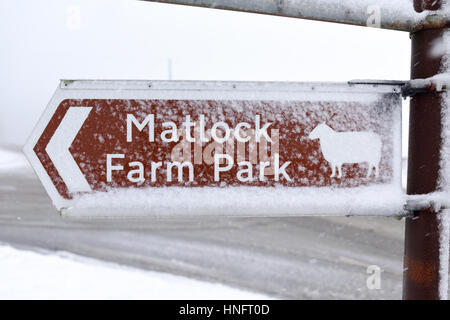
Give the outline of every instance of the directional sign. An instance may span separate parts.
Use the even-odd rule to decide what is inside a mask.
[[[58,210],[65,213],[78,212],[85,214],[122,215],[213,214],[242,215],[371,214],[376,210],[385,210],[387,214],[400,214],[403,202],[397,195],[401,194],[401,102],[398,87],[393,85],[369,85],[338,83],[291,83],[120,81],[62,81],[25,147],[25,152]]]

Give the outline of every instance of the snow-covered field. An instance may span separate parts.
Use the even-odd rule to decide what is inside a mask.
[[[0,246],[0,299],[268,299],[267,296],[239,290],[222,285],[204,282],[162,273],[140,270],[86,258],[67,253],[52,254],[18,250],[9,246]]]
[[[12,151],[2,148],[0,148],[0,171],[15,170],[25,167],[29,167],[29,164],[25,157],[22,153],[14,151]]]

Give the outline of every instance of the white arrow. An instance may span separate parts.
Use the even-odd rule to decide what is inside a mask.
[[[69,148],[88,116],[92,108],[93,107],[70,107],[46,147],[46,151],[62,179],[64,180],[69,192],[83,192],[92,191],[92,190],[86,179],[69,151]]]

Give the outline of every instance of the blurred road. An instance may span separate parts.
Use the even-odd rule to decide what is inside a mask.
[[[278,298],[301,299],[401,299],[403,240],[403,222],[392,218],[347,218],[343,217],[323,218],[308,217],[294,218],[239,218],[127,219],[85,219],[63,218],[59,216],[30,166],[12,170],[0,170],[0,242],[30,249],[42,248],[54,251],[63,251],[151,270],[161,271],[225,284],[267,294]],[[366,285],[368,275],[366,271],[369,265],[377,265],[382,268],[380,290],[369,290]]]

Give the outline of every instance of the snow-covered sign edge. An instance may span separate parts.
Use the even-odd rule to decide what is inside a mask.
[[[96,192],[70,200],[62,197],[57,190],[33,149],[41,136],[60,103],[66,99],[168,99],[254,99],[335,101],[337,95],[342,100],[365,102],[373,102],[379,100],[380,94],[391,93],[399,94],[400,88],[396,85],[364,85],[332,82],[326,83],[264,82],[198,81],[147,81],[139,80],[133,81],[117,80],[62,80],[24,147],[24,152],[57,209],[62,213],[76,215],[77,211],[84,215],[107,215],[116,216],[122,212],[122,216],[143,215],[156,215],[165,211],[175,214],[183,214],[181,208],[186,211],[184,206],[180,205],[180,210],[170,210],[166,207],[171,201],[164,202],[157,201],[162,205],[152,205],[149,210],[148,204],[129,206],[125,205],[117,206],[117,210],[101,203],[115,203],[104,199],[106,192]],[[285,212],[278,209],[283,207],[276,200],[281,198],[277,196],[272,206],[266,204],[265,210],[256,210],[254,206],[240,209],[235,205],[232,210],[212,205],[207,208],[203,206],[193,206],[191,211],[192,215],[196,210],[208,216],[206,209],[215,209],[218,214],[239,215],[289,216],[294,215],[403,215],[404,196],[401,187],[401,138],[400,121],[394,131],[397,135],[395,149],[395,175],[393,185],[383,185],[390,200],[385,202],[378,200],[379,205],[373,202],[369,203],[367,196],[368,189],[360,189],[361,195],[365,193],[365,202],[358,209],[355,205],[358,194],[346,198],[341,195],[342,210],[326,213],[330,207],[304,202],[305,206],[311,208],[310,212],[299,212],[299,203],[295,206],[285,207]],[[180,192],[175,188],[166,188],[167,194]],[[120,192],[114,195],[115,200],[120,198]],[[322,196],[329,195],[329,190],[322,189],[326,191]],[[91,207],[82,204],[83,202],[93,204]],[[237,193],[242,194],[246,187]]]

